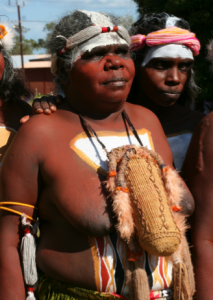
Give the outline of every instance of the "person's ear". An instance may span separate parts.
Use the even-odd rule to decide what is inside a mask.
[[[58,61],[57,72],[60,82],[64,85],[67,85],[69,82],[69,77],[65,68],[64,63],[60,60]]]

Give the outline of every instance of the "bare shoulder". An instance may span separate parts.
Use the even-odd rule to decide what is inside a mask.
[[[39,114],[33,116],[25,123],[21,126],[17,133],[13,143],[14,144],[21,147],[26,149],[31,147],[38,148],[43,145],[44,146],[48,141],[51,137],[50,135],[55,125],[53,121],[54,117],[55,116],[49,115],[51,116],[47,116],[43,114]]]
[[[133,114],[135,119],[140,120],[146,123],[146,124],[153,123],[160,126],[161,127],[159,120],[155,114],[150,110],[142,106],[129,103],[126,103],[126,106],[131,114],[132,116]]]
[[[65,110],[57,110],[57,111],[51,114],[52,115],[39,114],[33,115],[27,122],[22,125],[18,133],[18,136],[29,136],[29,141],[33,138],[36,142],[47,143],[51,142],[52,140],[61,135],[60,133],[70,126],[70,132],[71,134],[74,123],[76,117],[75,114],[69,111]]]

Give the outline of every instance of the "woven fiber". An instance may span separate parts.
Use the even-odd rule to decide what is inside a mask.
[[[142,157],[137,154],[130,158],[125,176],[127,185],[130,191],[130,196],[133,209],[133,214],[137,232],[139,245],[149,253],[158,256],[168,256],[176,251],[180,243],[180,232],[176,224],[172,214],[163,182],[160,173],[160,169],[158,164],[154,160],[147,156]]]

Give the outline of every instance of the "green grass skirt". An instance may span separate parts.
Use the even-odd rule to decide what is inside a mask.
[[[35,293],[36,295],[36,299],[39,300],[91,300],[96,299],[100,300],[107,299],[119,299],[120,297],[115,296],[108,294],[98,292],[81,288],[71,286],[70,284],[64,283],[51,278],[40,272],[39,276],[39,280],[38,287]]]

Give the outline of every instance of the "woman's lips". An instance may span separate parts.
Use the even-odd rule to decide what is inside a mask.
[[[180,97],[181,93],[180,92],[166,91],[162,91],[160,92],[163,96],[164,95],[169,98],[176,99]]]
[[[115,77],[103,83],[103,85],[114,86],[119,86],[117,87],[124,86],[125,86],[127,81],[126,78],[122,77]]]

